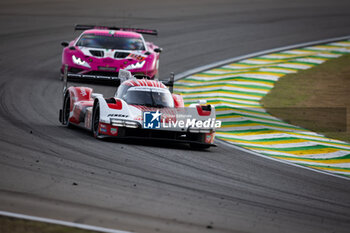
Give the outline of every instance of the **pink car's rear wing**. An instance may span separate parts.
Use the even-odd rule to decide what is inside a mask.
[[[111,76],[90,75],[78,74],[74,74],[68,73],[67,75],[67,79],[68,81],[85,82],[102,82],[106,84],[110,84],[119,86],[121,82],[120,78],[119,77]]]
[[[151,29],[130,28],[121,27],[109,26],[89,25],[79,25],[79,24],[75,26],[75,30],[81,30],[98,29],[102,29],[117,30],[126,31],[135,32],[143,34],[154,35],[158,35],[158,34],[157,30]]]
[[[125,70],[120,70],[117,77],[115,76],[108,76],[94,75],[80,74],[76,74],[68,73],[68,67],[66,64],[64,68],[63,80],[65,84],[65,86],[64,90],[67,89],[67,81],[90,82],[97,82],[101,81],[105,83],[106,84],[110,83],[111,84],[119,86],[121,82],[130,79],[134,77],[129,71]]]

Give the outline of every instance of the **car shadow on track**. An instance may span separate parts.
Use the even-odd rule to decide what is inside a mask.
[[[139,145],[149,147],[153,147],[171,149],[187,150],[208,152],[211,150],[209,149],[194,149],[190,147],[188,143],[176,142],[172,142],[167,140],[157,139],[152,139],[148,138],[142,139],[130,139],[106,138],[101,140],[113,143],[120,143],[130,145]]]
[[[155,139],[147,138],[108,138],[96,139],[93,137],[91,132],[85,129],[75,126],[71,126],[68,128],[64,126],[60,126],[58,127],[70,133],[70,136],[64,134],[64,138],[70,137],[73,139],[76,137],[80,137],[81,139],[85,138],[98,141],[110,143],[114,143],[130,145],[152,147],[171,149],[188,150],[195,151],[210,152],[211,149],[195,149],[190,147],[188,143],[178,142],[174,142],[170,140]],[[77,135],[72,135],[72,133],[75,134]]]

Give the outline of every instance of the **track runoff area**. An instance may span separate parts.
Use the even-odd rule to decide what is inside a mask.
[[[217,119],[222,121],[222,126],[216,130],[216,137],[226,142],[275,159],[279,159],[316,169],[343,176],[350,177],[350,144],[342,141],[331,139],[306,129],[289,124],[269,114],[259,102],[274,86],[279,79],[285,75],[312,68],[330,59],[334,59],[350,52],[350,40],[339,41],[294,49],[290,49],[254,57],[200,72],[178,80],[175,84],[175,93],[183,95],[186,106],[203,99],[214,105],[216,109]]]

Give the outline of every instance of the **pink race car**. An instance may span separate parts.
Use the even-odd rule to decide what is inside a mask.
[[[145,77],[152,79],[157,78],[159,62],[159,56],[162,49],[150,42],[145,41],[142,34],[157,35],[157,30],[130,28],[126,28],[86,25],[76,25],[74,30],[83,30],[82,34],[74,40],[70,42],[65,41],[60,44],[63,46],[61,74],[63,75],[63,69],[65,65],[68,65],[69,78],[81,80],[117,80],[119,69],[129,70],[134,76]]]

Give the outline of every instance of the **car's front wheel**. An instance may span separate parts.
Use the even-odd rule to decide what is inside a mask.
[[[92,131],[95,138],[99,138],[100,134],[99,133],[100,115],[100,108],[99,103],[100,102],[96,101],[93,108],[92,123]]]
[[[70,95],[68,92],[65,96],[63,105],[62,114],[62,124],[67,126],[68,127],[72,126],[71,125],[69,121],[70,109]]]

